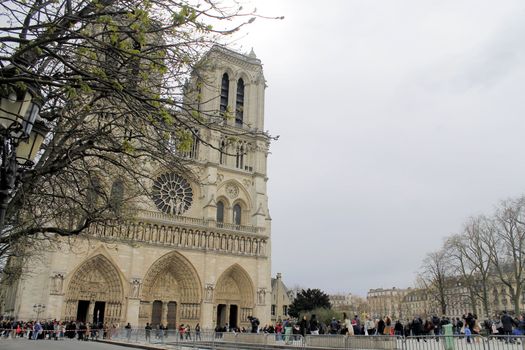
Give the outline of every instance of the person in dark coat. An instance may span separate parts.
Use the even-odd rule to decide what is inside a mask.
[[[397,320],[394,327],[394,334],[397,336],[403,336],[403,326],[399,319]]]
[[[411,327],[412,335],[417,338],[418,343],[419,342],[421,334],[422,334],[422,325],[423,327],[422,321],[419,317],[415,317],[412,322],[411,325]]]
[[[508,336],[512,335],[513,326],[515,326],[516,325],[514,320],[513,319],[510,315],[508,315],[507,311],[504,311],[502,316],[501,317],[501,321],[503,328],[503,333],[506,337],[505,336],[505,341],[507,344],[509,340]],[[511,341],[512,343],[512,339],[510,339]]]
[[[467,316],[464,317],[465,323],[465,327],[467,327],[472,331],[474,327],[475,321],[475,319],[472,313],[468,313]]]
[[[382,318],[380,319],[379,320],[377,326],[377,334],[379,335],[383,335],[385,327],[385,322]]]
[[[299,324],[300,332],[301,335],[306,336],[307,331],[309,328],[309,323],[306,316],[303,316],[303,317]]]

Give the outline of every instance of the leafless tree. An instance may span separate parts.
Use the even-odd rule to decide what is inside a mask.
[[[484,216],[470,218],[466,224],[462,234],[453,235],[446,240],[445,248],[451,259],[451,263],[454,273],[462,277],[460,279],[468,289],[470,297],[471,311],[477,315],[477,309],[478,299],[482,303],[485,315],[488,319],[491,315],[491,304],[489,298],[489,292],[493,278],[491,278],[490,248],[490,237],[493,233],[491,228],[490,221]]]
[[[490,259],[495,272],[508,291],[511,300],[514,307],[514,313],[519,314],[520,308],[520,304],[525,277],[525,197],[518,197],[520,198],[502,201],[495,212],[491,225],[492,234],[487,236],[487,246],[490,247]]]
[[[427,292],[437,303],[439,311],[443,316],[447,311],[447,288],[451,274],[451,266],[450,261],[444,249],[438,250],[440,251],[428,253],[423,262],[419,280],[421,284]]]

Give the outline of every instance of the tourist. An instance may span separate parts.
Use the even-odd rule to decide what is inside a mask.
[[[199,323],[197,323],[197,325],[195,327],[195,340],[201,340],[201,328]]]
[[[467,343],[471,343],[471,333],[472,335],[471,331],[469,327],[465,327],[465,336]]]
[[[456,319],[455,330],[454,334],[457,335],[461,334],[462,330],[465,331],[463,329],[464,325],[462,320],[458,317]]]
[[[403,336],[404,328],[400,320],[396,320],[396,322],[394,326],[394,335],[398,337],[401,336],[401,337]]]
[[[191,335],[191,328],[189,324],[187,325],[186,326],[185,331],[186,339],[192,340]]]
[[[131,338],[132,328],[129,322],[128,322],[126,326],[125,325],[126,333],[126,337],[128,342],[130,342]]]
[[[353,323],[355,323],[355,320],[350,321],[350,320],[345,312],[343,312],[343,329],[341,332],[341,334],[349,335],[353,335],[355,334],[354,330]]]
[[[282,335],[283,329],[282,324],[281,322],[277,322],[276,327],[275,325],[276,341],[278,341],[282,340]],[[317,333],[318,335],[318,331],[317,329]],[[312,326],[312,321],[311,324]],[[314,314],[313,316],[315,316]]]
[[[416,337],[418,342],[419,342],[423,331],[423,325],[422,320],[420,317],[416,316],[411,323],[411,332],[414,337]]]
[[[152,328],[149,323],[146,323],[145,330],[145,338],[146,342],[151,342],[151,330]]]
[[[179,331],[180,340],[183,340],[184,338],[184,334],[186,330],[186,326],[185,328],[184,324],[180,324],[178,331]]]
[[[309,328],[309,324],[306,316],[303,316],[303,317],[299,324],[300,333],[303,337],[306,336],[307,330]]]
[[[385,330],[385,322],[383,318],[376,320],[377,322],[377,335],[383,335]]]
[[[374,335],[376,331],[375,324],[375,323],[370,316],[368,316],[365,322],[365,326],[364,324],[365,330],[365,335]]]
[[[319,323],[317,319],[315,314],[312,314],[310,321],[310,325],[309,326],[310,330],[310,334],[315,335],[319,335]]]
[[[513,318],[509,315],[508,314],[506,309],[500,319],[502,324],[503,330],[503,334],[505,337],[505,342],[507,343],[510,341],[512,343],[514,342],[512,338],[510,336],[512,335],[513,327],[516,323]]]
[[[34,324],[33,329],[33,335],[32,339],[34,340],[37,340],[42,333],[43,328],[42,327],[39,321],[38,321]]]
[[[330,323],[330,329],[329,333],[332,334],[337,334],[340,326],[338,321],[333,317],[331,322]]]
[[[391,319],[389,316],[385,316],[385,327],[382,334],[386,335],[390,335],[392,334],[392,330]]]
[[[437,315],[433,315],[431,320],[434,326],[434,334],[436,337],[436,341],[439,341],[439,337],[441,334],[441,320]]]
[[[257,317],[251,316],[249,316],[247,317],[251,324],[251,333],[258,333],[258,329],[260,322]]]

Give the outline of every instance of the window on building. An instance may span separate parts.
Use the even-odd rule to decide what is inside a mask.
[[[223,223],[224,221],[224,204],[222,201],[218,201],[217,204],[216,222]]]
[[[241,225],[241,214],[242,212],[241,207],[239,204],[235,204],[233,208],[233,223],[236,225]]]
[[[236,155],[236,168],[243,169],[244,169],[244,158],[245,148],[243,144],[239,144],[238,146],[237,144]]]
[[[276,315],[276,306],[277,305],[273,304],[271,306],[271,315],[274,316]]]
[[[99,202],[99,199],[102,197],[103,191],[102,185],[100,179],[96,176],[92,176],[89,180],[86,197],[87,201],[87,206],[89,210],[94,210]]]
[[[287,317],[288,313],[288,307],[289,306],[285,305],[283,307],[283,315],[286,315]]]
[[[242,78],[238,80],[237,84],[236,105],[236,116],[235,118],[236,126],[241,126],[243,125],[243,121],[244,99],[244,89],[245,91],[244,82]]]
[[[177,152],[181,157],[189,159],[198,159],[199,139],[199,134],[198,130],[186,130],[183,138],[179,140],[177,138],[175,141],[175,145]]]
[[[118,179],[113,182],[111,190],[110,199],[110,206],[114,213],[119,214],[121,211],[122,206],[124,198],[124,184],[122,180]]]
[[[219,149],[219,164],[224,165],[226,162],[226,155],[225,153],[226,149],[226,145],[224,140],[222,140]]]
[[[221,114],[224,114],[227,110],[228,105],[229,87],[229,77],[227,73],[224,73],[222,77],[221,87],[220,102],[220,110]]]

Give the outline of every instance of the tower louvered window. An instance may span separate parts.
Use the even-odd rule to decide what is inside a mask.
[[[229,77],[227,73],[224,73],[222,77],[221,87],[220,102],[220,111],[223,115],[227,110],[228,105],[229,87]]]
[[[236,105],[236,116],[235,120],[236,122],[236,126],[241,126],[243,125],[244,107],[244,92],[245,88],[243,79],[242,78],[238,80],[237,84]]]

